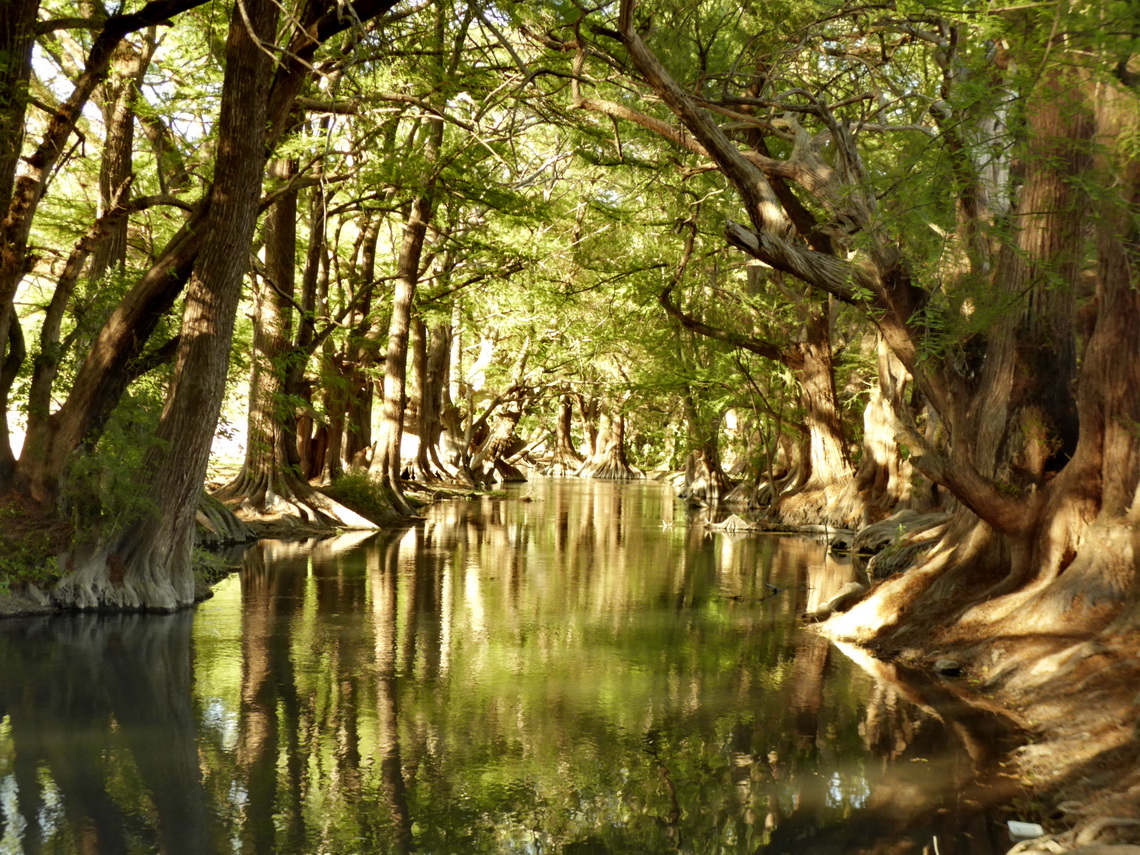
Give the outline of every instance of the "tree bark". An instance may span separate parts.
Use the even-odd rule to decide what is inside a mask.
[[[630,466],[626,458],[624,442],[625,436],[625,420],[619,404],[612,400],[607,400],[602,403],[593,452],[576,473],[580,477],[589,477],[608,480],[636,480],[643,476]]]
[[[694,504],[715,505],[731,491],[732,485],[721,464],[719,438],[722,415],[718,412],[710,417],[701,415],[698,404],[695,400],[692,391],[687,388],[681,392],[691,446],[686,465],[684,481],[679,496]]]
[[[838,400],[834,380],[828,316],[825,306],[809,307],[803,330],[803,339],[797,349],[802,362],[796,374],[802,389],[804,405],[804,424],[808,429],[810,445],[809,463],[810,473],[804,489],[820,489],[847,481],[852,475],[838,409]]]
[[[271,0],[247,0],[242,12],[235,10],[229,29],[219,125],[219,145],[208,215],[203,226],[202,245],[188,286],[174,376],[156,436],[163,444],[147,454],[149,512],[126,532],[108,556],[104,545],[72,555],[72,572],[60,585],[57,594],[79,607],[109,606],[170,611],[193,603],[194,583],[191,561],[195,512],[222,400],[236,313],[256,221],[265,161],[265,133],[271,61],[261,46],[275,37],[278,6]]]
[[[572,424],[574,405],[573,400],[569,394],[564,394],[559,397],[558,410],[553,440],[552,455],[546,469],[546,474],[556,476],[565,476],[574,474],[582,466],[583,458],[574,447],[572,440]]]
[[[0,100],[0,211],[7,212],[11,206],[17,170],[24,143],[26,110],[36,23],[40,4],[39,0],[14,0],[6,4],[0,25],[0,93],[4,93]],[[6,299],[0,302],[0,491],[12,485],[17,463],[10,442],[9,409],[9,394],[24,358],[22,333],[11,309],[4,306]],[[24,262],[21,251],[20,257],[7,258],[1,263],[12,266],[19,262],[19,275],[23,276]]]
[[[409,515],[413,512],[403,495],[401,450],[403,434],[405,401],[405,379],[413,298],[419,277],[419,267],[428,228],[433,214],[435,191],[435,178],[433,174],[426,182],[424,191],[413,201],[405,228],[398,263],[385,363],[381,417],[378,437],[370,470],[397,509]],[[443,139],[443,124],[441,119],[433,118],[427,124],[425,147],[428,163],[433,163]]]
[[[100,198],[98,216],[103,217],[116,206],[126,204],[129,198],[124,190],[132,179],[135,111],[138,90],[156,44],[151,38],[143,50],[124,40],[115,51],[109,76],[104,82],[102,96],[97,98],[103,114],[106,130],[100,167],[99,184]],[[105,237],[97,245],[92,255],[88,278],[92,284],[98,283],[108,271],[125,266],[127,251],[127,218],[115,218]]]
[[[921,452],[915,464],[964,503],[938,547],[908,576],[886,583],[881,595],[853,610],[836,626],[836,632],[865,639],[881,631],[883,622],[901,625],[932,613],[947,601],[960,604],[947,632],[1039,633],[1049,625],[1073,633],[1098,628],[1136,596],[1137,489],[1140,484],[1140,437],[1130,425],[1140,423],[1140,302],[1135,289],[1135,262],[1128,249],[1138,234],[1127,214],[1140,200],[1140,167],[1119,142],[1138,130],[1134,94],[1095,82],[1073,57],[1066,70],[1048,73],[1028,99],[1022,194],[1016,214],[1017,229],[1002,251],[995,269],[995,287],[1022,299],[988,339],[982,374],[966,406],[950,411],[953,448],[942,453],[908,428],[900,433]],[[1041,366],[1033,358],[1053,333],[1084,347],[1074,371],[1063,346]],[[1069,456],[1066,419],[1073,403],[1080,424]],[[1074,301],[1089,280],[1094,288],[1087,310],[1078,310]],[[1074,396],[1066,402],[1067,384],[1053,380],[1074,377]],[[1085,259],[1082,277],[1075,259]],[[1113,192],[1088,191],[1112,185]],[[1126,619],[1136,621],[1134,605]]]
[[[57,505],[61,480],[74,451],[84,443],[93,444],[122,393],[138,371],[130,366],[139,358],[153,330],[182,292],[201,248],[212,201],[208,193],[152,265],[110,315],[81,364],[68,397],[56,412],[30,411],[26,438],[19,462],[13,461],[5,430],[0,450],[0,487],[18,489],[50,510]],[[23,339],[11,309],[10,297],[22,276],[27,238],[42,192],[86,101],[107,73],[113,53],[125,34],[144,27],[168,23],[172,16],[201,4],[202,0],[153,0],[136,13],[111,16],[97,37],[73,92],[48,123],[43,138],[11,192],[5,217],[0,223],[0,339],[8,348],[0,373],[0,412],[8,414],[7,394],[23,359]],[[310,67],[298,58],[311,55],[321,41],[353,24],[388,10],[391,1],[362,0],[353,5],[353,14],[330,13],[320,1],[309,4],[301,21],[305,33],[292,44],[301,53],[291,54],[287,69],[278,69],[269,97],[273,109],[288,112]],[[278,141],[277,130],[266,141],[267,150]]]

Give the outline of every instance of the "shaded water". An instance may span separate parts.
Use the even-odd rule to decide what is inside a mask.
[[[0,852],[528,853],[911,852],[1004,853],[997,823],[980,810],[987,792],[971,783],[976,766],[990,759],[992,721],[951,707],[937,686],[916,683],[871,660],[851,659],[819,637],[796,628],[796,616],[832,594],[852,576],[818,541],[769,536],[729,537],[689,525],[664,486],[539,479],[506,499],[446,502],[407,532],[300,543],[262,542],[197,611],[170,616],[94,616],[0,623]]]

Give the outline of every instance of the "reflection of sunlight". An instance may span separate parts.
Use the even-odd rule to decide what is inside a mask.
[[[450,669],[452,623],[453,619],[452,601],[453,573],[452,561],[443,562],[441,573],[441,601],[443,605],[440,616],[441,625],[440,630],[440,676],[446,678]]]
[[[237,714],[228,710],[223,700],[219,698],[211,698],[207,701],[202,718],[204,727],[214,730],[220,737],[223,750],[232,751],[236,747],[239,735],[238,720]]]
[[[864,778],[853,776],[851,780],[845,782],[839,771],[835,771],[828,781],[828,796],[829,804],[834,807],[840,807],[849,806],[857,809],[866,807],[870,794],[869,786]]]
[[[479,575],[469,567],[465,575],[465,582],[464,599],[470,618],[471,629],[475,635],[483,635],[486,631],[484,606],[481,592]]]
[[[19,845],[25,829],[25,822],[18,809],[18,789],[14,775],[9,775],[0,781],[0,815],[5,831],[4,836],[0,838],[0,851],[7,852],[21,851]]]
[[[44,832],[44,836],[50,838],[60,827],[64,818],[62,796],[57,786],[46,769],[41,769],[39,777],[40,781],[42,806],[38,816],[38,826]]]

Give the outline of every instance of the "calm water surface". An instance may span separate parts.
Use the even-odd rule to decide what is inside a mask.
[[[245,566],[194,612],[170,616],[93,616],[0,622],[0,853],[234,852],[297,853],[934,853],[1005,852],[996,818],[981,811],[990,792],[972,781],[993,752],[993,722],[950,705],[948,694],[796,628],[796,618],[851,579],[851,566],[827,556],[822,542],[785,537],[709,534],[686,518],[665,486],[541,479],[504,498],[446,502],[430,509],[426,521],[405,532],[300,543],[264,542],[246,554]]]

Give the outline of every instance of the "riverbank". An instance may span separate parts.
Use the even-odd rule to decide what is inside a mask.
[[[1006,757],[1002,770],[1017,781],[1023,790],[1021,819],[1041,824],[1047,835],[1011,847],[1010,851],[1026,855],[1056,855],[1070,852],[1085,855],[1140,855],[1140,722],[1140,630],[1114,629],[1089,637],[1026,636],[997,638],[967,646],[915,645],[892,652],[894,661],[938,674],[943,685],[966,704],[1007,716],[1026,736],[1025,742]]]

